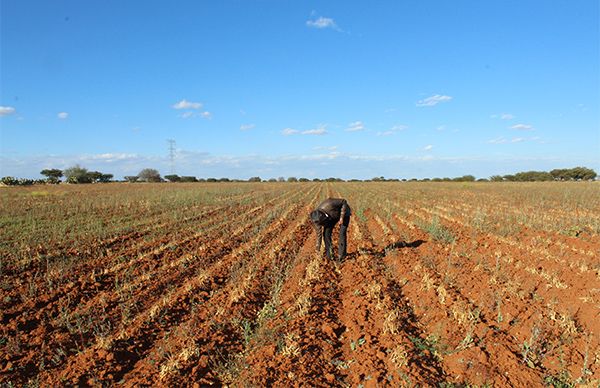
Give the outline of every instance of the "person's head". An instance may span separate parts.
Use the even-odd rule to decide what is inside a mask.
[[[312,221],[315,225],[319,225],[323,226],[326,222],[329,217],[326,213],[318,209],[317,209],[313,211],[312,211],[310,215]]]

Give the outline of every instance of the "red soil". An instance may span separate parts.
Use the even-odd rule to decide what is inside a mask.
[[[342,195],[328,186],[306,185],[254,207],[251,203],[200,210],[199,214],[177,224],[147,224],[136,231],[98,243],[87,251],[37,250],[39,259],[22,268],[16,265],[3,269],[2,278],[11,286],[2,288],[0,383],[53,385],[179,385],[334,386],[436,386],[440,383],[505,386],[556,384],[560,380],[592,384],[600,380],[600,277],[598,267],[600,240],[594,233],[577,237],[519,226],[517,234],[504,236],[482,231],[442,209],[416,206],[402,216],[375,205],[351,218],[348,255],[341,264],[326,259],[314,251],[315,236],[306,214],[326,195]],[[436,216],[455,239],[452,243],[439,241],[422,229],[422,220]],[[46,266],[61,255],[70,256],[70,268],[55,282]]]

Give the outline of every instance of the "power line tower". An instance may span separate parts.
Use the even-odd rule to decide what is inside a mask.
[[[176,153],[175,145],[176,143],[174,139],[167,139],[169,146],[168,150],[169,150],[170,169],[171,174],[175,174],[175,151]]]

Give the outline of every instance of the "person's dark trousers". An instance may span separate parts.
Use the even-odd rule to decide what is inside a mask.
[[[332,242],[332,237],[333,227],[324,227],[323,238],[325,245],[325,249],[327,258],[330,259],[332,258],[333,251]]]
[[[347,252],[346,251],[346,234],[347,230],[350,220],[350,216],[351,215],[347,214],[342,221],[342,223],[340,226],[339,238],[338,245],[338,261],[342,261],[345,257]]]

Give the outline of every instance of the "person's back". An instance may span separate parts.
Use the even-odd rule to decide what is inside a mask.
[[[345,199],[337,198],[328,198],[319,205],[311,214],[311,220],[317,233],[317,239],[316,248],[319,253],[321,246],[321,240],[324,240],[327,258],[331,258],[332,254],[332,246],[331,237],[333,229],[336,223],[341,219],[338,250],[338,260],[342,260],[346,254],[346,233],[350,218],[351,211]]]

